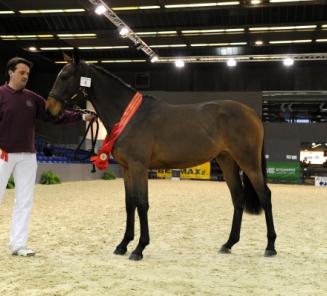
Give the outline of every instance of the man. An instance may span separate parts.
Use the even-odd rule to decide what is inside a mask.
[[[35,182],[37,167],[35,144],[35,125],[36,119],[49,120],[50,118],[45,109],[46,101],[39,95],[25,88],[27,83],[32,65],[30,61],[16,56],[7,62],[6,75],[9,76],[6,83],[0,87],[0,204],[3,199],[9,177],[12,173],[15,181],[15,197],[10,238],[10,248],[12,255],[25,256],[34,256],[35,252],[27,247],[29,219],[32,207],[34,186]],[[56,123],[61,123],[76,122],[82,120],[82,115],[78,113],[66,111]],[[86,121],[93,119],[90,116],[83,118]]]

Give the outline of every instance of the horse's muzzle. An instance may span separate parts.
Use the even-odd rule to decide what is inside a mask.
[[[60,115],[63,111],[63,106],[61,102],[50,96],[49,96],[46,101],[46,105],[45,106],[46,110],[49,111],[52,116],[56,117]]]

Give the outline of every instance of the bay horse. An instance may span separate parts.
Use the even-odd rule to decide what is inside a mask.
[[[148,169],[171,168],[188,168],[215,159],[219,163],[231,194],[234,211],[231,230],[228,240],[220,249],[220,253],[230,253],[233,245],[239,241],[242,217],[244,209],[249,213],[258,214],[264,209],[266,221],[268,243],[264,255],[269,256],[276,256],[275,243],[276,236],[273,220],[271,198],[271,192],[266,184],[265,173],[265,159],[263,153],[263,145],[264,131],[262,122],[254,110],[240,103],[230,100],[181,105],[172,105],[151,96],[144,96],[142,103],[114,145],[112,152],[113,158],[123,167],[127,219],[124,237],[115,250],[115,254],[122,255],[126,253],[128,244],[134,239],[135,210],[137,210],[140,222],[140,238],[137,246],[128,259],[140,261],[143,257],[143,251],[150,241],[148,225]],[[46,105],[49,112],[54,116],[60,115],[75,95],[82,92],[91,102],[109,134],[114,124],[119,121],[126,107],[136,92],[136,90],[105,69],[79,60],[78,52],[74,52],[73,59],[65,55],[67,63],[59,73],[49,94]],[[80,84],[80,77],[92,78],[91,87],[81,89]],[[239,171],[243,172],[242,178]]]

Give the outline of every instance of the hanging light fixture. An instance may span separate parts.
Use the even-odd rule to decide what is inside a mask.
[[[232,58],[230,59],[228,59],[227,62],[227,66],[230,67],[235,67],[237,64],[236,60]]]
[[[181,59],[177,59],[175,62],[175,66],[178,68],[182,68],[186,65],[185,64],[184,60]]]
[[[154,63],[158,61],[159,59],[157,55],[155,54],[154,54],[150,56],[150,59],[151,63]]]
[[[100,15],[104,14],[107,10],[105,6],[101,4],[99,5],[95,8],[95,13],[99,15]]]
[[[284,59],[283,62],[284,66],[287,66],[288,67],[293,65],[294,64],[294,60],[292,58],[288,57]]]
[[[121,26],[120,28],[119,26],[119,34],[123,37],[125,38],[130,32],[129,28],[125,26]]]

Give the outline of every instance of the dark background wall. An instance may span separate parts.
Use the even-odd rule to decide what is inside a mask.
[[[139,75],[148,77],[147,82],[142,85],[137,85],[137,89],[156,91],[256,91],[283,90],[321,90],[326,89],[327,81],[327,61],[297,61],[294,66],[288,68],[283,66],[281,62],[272,62],[240,63],[234,68],[229,68],[224,63],[194,64],[186,64],[185,68],[181,69],[177,69],[173,64],[153,64],[149,63],[139,64],[104,64],[103,66],[114,73],[119,76],[128,83],[134,86]],[[29,87],[45,95],[48,92],[54,78],[63,65],[56,65],[39,55],[27,53],[18,49],[11,54],[5,53],[0,57],[0,82],[3,82],[3,76],[5,65],[8,59],[16,55],[22,56],[32,60],[35,64],[32,74]]]
[[[266,154],[270,155],[270,160],[278,162],[291,161],[286,159],[286,155],[296,155],[298,156],[297,160],[292,161],[299,161],[299,152],[301,147],[301,143],[308,142],[323,143],[327,143],[327,123],[301,124],[275,123],[265,123],[265,140]]]
[[[224,63],[202,64],[187,64],[184,69],[176,69],[174,65],[151,65],[147,66],[137,65],[125,70],[126,64],[119,67],[112,65],[111,70],[132,85],[134,85],[138,74],[148,75],[149,79],[148,87],[138,87],[142,89],[170,91],[242,91],[297,90],[319,90],[326,89],[327,81],[327,61],[317,61],[315,62],[296,62],[293,67],[288,68],[283,66],[281,62],[259,63],[238,63],[237,67],[233,68],[228,68]]]

